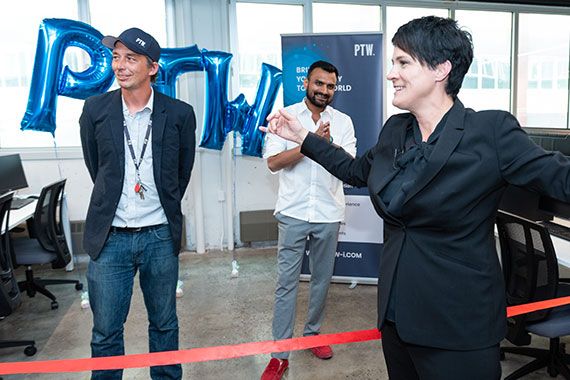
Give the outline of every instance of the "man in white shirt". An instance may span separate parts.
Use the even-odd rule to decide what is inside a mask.
[[[336,248],[340,223],[344,218],[345,202],[342,182],[330,174],[318,164],[302,155],[298,145],[283,139],[274,134],[267,134],[264,155],[271,173],[279,172],[279,191],[274,214],[279,223],[278,260],[278,279],[276,288],[272,331],[274,340],[291,338],[293,334],[299,278],[307,237],[310,242],[310,253],[309,257],[311,278],[308,313],[303,336],[318,335],[324,316],[325,302],[334,267]],[[356,152],[356,141],[351,117],[329,106],[333,98],[338,78],[338,69],[326,61],[316,61],[310,67],[305,80],[306,96],[302,101],[286,108],[288,112],[296,116],[305,128],[342,147],[347,152],[354,156]],[[272,357],[260,380],[276,380],[281,378],[288,365],[289,352],[273,353]],[[334,355],[329,345],[310,349],[319,359],[329,359]]]

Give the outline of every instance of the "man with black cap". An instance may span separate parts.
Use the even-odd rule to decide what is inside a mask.
[[[178,255],[181,243],[182,225],[181,200],[189,182],[195,154],[195,115],[192,106],[152,90],[152,82],[156,79],[161,48],[152,36],[137,28],[127,29],[117,37],[106,36],[101,43],[112,50],[112,67],[120,89],[86,99],[79,123],[85,162],[94,184],[87,215],[84,234],[84,248],[91,258],[87,275],[90,303],[93,314],[93,326],[91,346],[93,357],[124,355],[123,331],[130,305],[135,275],[138,271],[149,321],[149,352],[178,350],[178,322],[176,312],[176,287],[178,276]],[[180,379],[183,373],[180,365],[150,367],[151,379]],[[93,371],[92,379],[121,379],[123,370]]]

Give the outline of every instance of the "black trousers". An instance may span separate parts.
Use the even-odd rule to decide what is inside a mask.
[[[406,343],[401,340],[393,323],[387,321],[382,330],[382,346],[390,380],[497,380],[501,379],[500,351],[499,344],[487,348],[467,351],[456,351],[415,345]]]

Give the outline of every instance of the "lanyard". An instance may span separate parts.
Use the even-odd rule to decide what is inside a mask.
[[[141,181],[140,180],[140,176],[139,167],[143,160],[144,155],[148,142],[152,125],[152,117],[150,117],[149,122],[147,126],[145,137],[141,152],[140,158],[137,162],[134,150],[132,145],[132,141],[128,130],[126,121],[124,118],[123,121],[124,133],[126,137],[129,149],[135,168],[137,177],[137,181],[140,185]]]

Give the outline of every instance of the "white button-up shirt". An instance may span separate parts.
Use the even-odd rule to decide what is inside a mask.
[[[345,202],[342,182],[333,176],[317,163],[304,156],[300,161],[279,171],[279,189],[275,212],[294,218],[314,223],[327,223],[340,221],[344,220]],[[312,115],[304,100],[286,108],[287,112],[296,116],[304,127],[312,132],[316,131],[320,122],[330,122],[330,132],[335,144],[340,146],[353,157],[356,153],[356,140],[352,121],[349,116],[329,106],[322,112],[320,120],[315,124],[312,119]],[[297,147],[298,144],[285,140],[276,135],[267,133],[264,149],[264,158],[270,157],[287,150]]]
[[[112,225],[119,227],[141,227],[167,223],[167,219],[161,204],[154,180],[153,165],[152,135],[151,131],[143,159],[139,167],[141,182],[146,190],[143,199],[134,191],[137,180],[136,169],[128,145],[126,136],[124,134],[125,166],[124,170],[125,174],[122,192]],[[141,110],[131,115],[126,104],[123,99],[123,116],[128,129],[136,159],[139,160],[147,129],[153,109],[154,92],[152,91],[147,105]]]

